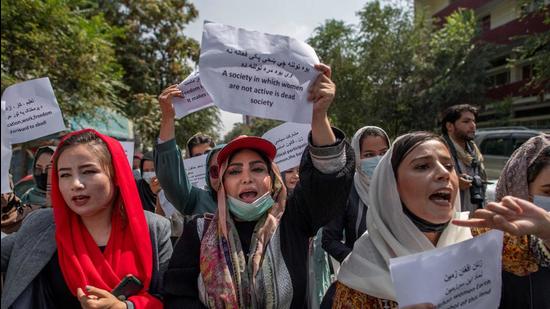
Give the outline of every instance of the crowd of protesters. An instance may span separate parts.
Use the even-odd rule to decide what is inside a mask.
[[[330,124],[328,112],[336,93],[330,67],[320,64],[314,67],[321,73],[308,90],[313,108],[309,138],[299,166],[283,171],[275,164],[276,147],[264,138],[242,135],[225,144],[215,144],[211,137],[196,133],[185,146],[185,157],[191,157],[206,154],[206,187],[192,187],[175,134],[173,98],[184,96],[174,84],[159,94],[160,132],[153,152],[136,153],[131,167],[121,145],[114,139],[90,129],[73,132],[63,137],[56,147],[41,147],[36,151],[32,174],[34,185],[21,195],[10,193],[2,195],[2,308],[387,308],[398,308],[396,292],[390,276],[389,259],[448,246],[494,229],[504,230],[502,261],[503,281],[500,308],[550,308],[550,212],[545,211],[550,199],[550,137],[544,134],[530,139],[512,154],[497,184],[497,202],[472,199],[472,175],[485,179],[483,157],[472,140],[475,134],[477,110],[469,105],[454,105],[442,114],[442,136],[429,132],[412,132],[398,137],[392,142],[382,127],[370,126],[359,128],[349,143],[343,132]],[[433,304],[416,304],[409,308],[434,308]],[[180,216],[166,215],[168,206],[173,208]]]

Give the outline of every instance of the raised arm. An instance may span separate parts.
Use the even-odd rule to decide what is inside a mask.
[[[183,214],[190,215],[194,213],[196,207],[198,197],[197,188],[193,188],[188,179],[182,157],[179,149],[176,144],[175,137],[175,113],[172,101],[173,96],[181,96],[181,92],[176,85],[172,85],[163,91],[159,97],[159,102],[161,113],[161,119],[159,139],[156,143],[154,153],[155,171],[161,186],[165,193],[167,200],[174,205],[175,208]]]
[[[294,224],[304,230],[305,234],[311,237],[315,235],[318,229],[326,224],[333,218],[343,211],[352,185],[354,165],[354,157],[350,147],[345,140],[345,136],[342,131],[331,127],[328,119],[327,112],[335,96],[336,85],[330,79],[331,72],[328,66],[321,64],[315,67],[322,73],[310,87],[308,99],[313,102],[312,129],[309,138],[309,145],[304,152],[300,168],[300,181],[289,201],[289,205],[285,213]]]

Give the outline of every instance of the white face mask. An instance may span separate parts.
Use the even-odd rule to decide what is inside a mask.
[[[538,206],[550,212],[550,197],[548,196],[534,195],[533,199],[533,203]]]
[[[142,177],[148,184],[151,184],[152,179],[157,176],[156,175],[155,172],[143,172]]]

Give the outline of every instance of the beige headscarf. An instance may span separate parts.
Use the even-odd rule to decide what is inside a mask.
[[[534,162],[550,145],[550,135],[546,134],[542,134],[531,138],[515,151],[507,162],[501,173],[496,188],[496,200],[500,201],[504,196],[509,195],[524,199],[529,200],[527,173],[528,169]]]
[[[396,295],[389,271],[389,259],[425,251],[438,247],[442,247],[472,238],[470,229],[449,224],[442,233],[435,247],[428,239],[403,212],[391,161],[393,145],[384,156],[376,169],[370,184],[370,194],[369,209],[367,213],[367,232],[356,241],[352,253],[346,258],[342,264],[337,277],[340,282],[351,288],[374,297],[396,301]],[[460,213],[460,200],[458,194],[453,206],[456,211],[455,217],[466,218],[468,213]]]
[[[368,195],[369,189],[369,178],[367,174],[361,169],[361,138],[366,129],[378,129],[383,133],[387,143],[390,144],[390,140],[386,132],[382,129],[378,127],[374,126],[366,126],[359,129],[354,135],[352,139],[352,146],[354,151],[355,157],[355,164],[354,185],[363,204],[368,205],[369,199]]]

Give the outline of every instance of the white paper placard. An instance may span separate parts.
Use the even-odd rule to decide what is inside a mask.
[[[179,97],[173,97],[173,103],[175,111],[175,117],[178,119],[192,113],[214,105],[212,99],[202,85],[200,80],[199,71],[197,70],[190,74],[187,78],[178,85],[178,89],[182,91],[183,98]]]
[[[5,109],[5,101],[1,101],[1,163],[1,193],[6,193],[12,191],[9,184],[9,172],[12,154],[12,149],[8,134],[7,133]]]
[[[311,129],[310,124],[292,123],[287,122],[272,129],[265,133],[262,137],[274,144],[277,149],[277,153],[275,158],[275,162],[278,166],[281,172],[285,171],[292,168],[300,165],[301,158],[304,150],[308,144],[308,135]]]
[[[305,43],[289,37],[256,32],[217,23],[205,22],[201,45],[201,52],[199,64],[202,83],[218,107],[225,111],[266,118],[299,123],[311,123],[312,105],[307,99],[309,86],[320,73],[313,67],[320,62],[313,49]]]
[[[162,190],[158,193],[159,203],[163,211],[166,218],[171,218],[174,213],[178,212],[176,208],[168,201],[165,195],[164,190]]]
[[[124,150],[128,160],[130,167],[133,168],[133,164],[134,146],[134,142],[132,141],[120,141],[121,144]]]
[[[503,231],[493,230],[472,239],[449,246],[407,256],[390,259],[390,270],[400,307],[429,302],[435,305],[439,309],[459,308],[464,309],[479,309],[498,308],[501,296]]]
[[[203,189],[206,187],[206,159],[208,155],[207,154],[199,156],[190,158],[184,160],[184,164],[188,179],[192,186]]]
[[[7,87],[2,95],[2,100],[6,102],[6,119],[8,132],[12,144],[20,143],[32,140],[58,132],[65,130],[63,117],[48,77],[26,81]]]

